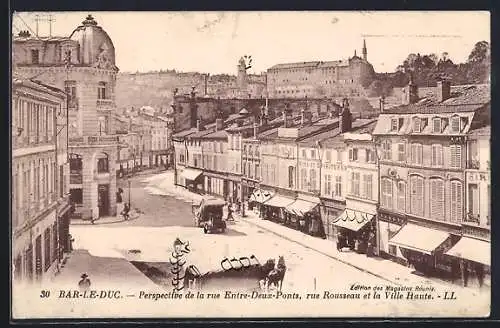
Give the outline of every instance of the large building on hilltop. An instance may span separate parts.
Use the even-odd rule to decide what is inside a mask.
[[[366,44],[364,41],[362,53],[362,57],[358,57],[355,50],[354,56],[346,60],[328,61],[318,61],[291,63],[284,63],[275,65],[267,70],[267,90],[270,98],[274,98],[289,97],[302,98],[306,96],[311,97],[352,97],[364,95],[364,89],[369,86],[376,76],[373,67],[367,60],[367,51]]]
[[[25,31],[13,38],[13,70],[66,91],[69,97],[67,103],[69,115],[69,140],[70,186],[71,202],[76,205],[75,214],[85,218],[116,215],[116,183],[115,164],[118,152],[118,140],[110,115],[116,110],[115,99],[116,76],[119,70],[115,65],[115,49],[111,39],[90,14],[68,37],[44,37],[34,36]]]

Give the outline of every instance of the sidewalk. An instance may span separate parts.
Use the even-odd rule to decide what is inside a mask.
[[[251,211],[246,211],[246,217],[242,217],[236,213],[235,217],[239,220],[258,227],[288,240],[299,244],[345,264],[394,284],[400,285],[427,286],[431,285],[436,287],[453,290],[462,289],[470,296],[476,296],[481,294],[480,290],[472,287],[465,287],[435,278],[428,277],[424,277],[414,274],[412,269],[394,262],[377,257],[367,257],[366,255],[353,252],[339,252],[332,241],[310,236],[301,232],[270,221],[264,220],[258,217],[258,215]],[[174,186],[166,175],[162,182],[153,187],[158,189],[167,194],[181,199],[195,201],[199,200],[202,196],[193,193],[180,186]]]
[[[132,287],[131,285],[139,285],[143,288],[155,288],[157,286],[125,258],[97,257],[92,255],[86,250],[77,249],[68,255],[66,262],[61,268],[59,273],[52,278],[52,282],[61,288],[68,286],[77,287],[79,281],[82,273],[86,273],[91,281],[93,289],[104,286],[109,289],[112,286],[123,286]]]
[[[117,223],[134,220],[140,217],[141,213],[132,210],[130,213],[129,219],[125,221],[121,215],[113,216],[108,216],[99,218],[93,222],[89,219],[71,219],[70,225],[97,225],[112,224]]]

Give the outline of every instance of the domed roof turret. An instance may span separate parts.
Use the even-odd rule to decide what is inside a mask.
[[[87,65],[98,68],[107,69],[118,69],[115,65],[115,49],[111,39],[107,33],[100,27],[92,15],[88,15],[81,25],[74,30],[70,36],[71,39],[78,42],[80,46],[79,56],[79,60],[81,64]]]

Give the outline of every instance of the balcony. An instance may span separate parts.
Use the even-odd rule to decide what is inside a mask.
[[[479,160],[467,160],[467,169],[478,169],[480,168],[480,164]]]
[[[114,106],[114,101],[110,99],[97,99],[96,104],[97,110],[106,111],[110,111],[114,109],[115,105]]]
[[[463,223],[470,225],[481,227],[489,228],[491,224],[491,220],[490,216],[486,216],[485,220],[481,220],[481,218],[479,214],[468,213],[464,219]]]

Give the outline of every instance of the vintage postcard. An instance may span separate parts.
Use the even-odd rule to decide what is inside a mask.
[[[490,16],[488,12],[355,12],[14,12],[12,18],[11,168],[11,269],[13,319],[149,318],[404,317],[488,317],[490,312],[491,267],[490,96]]]

